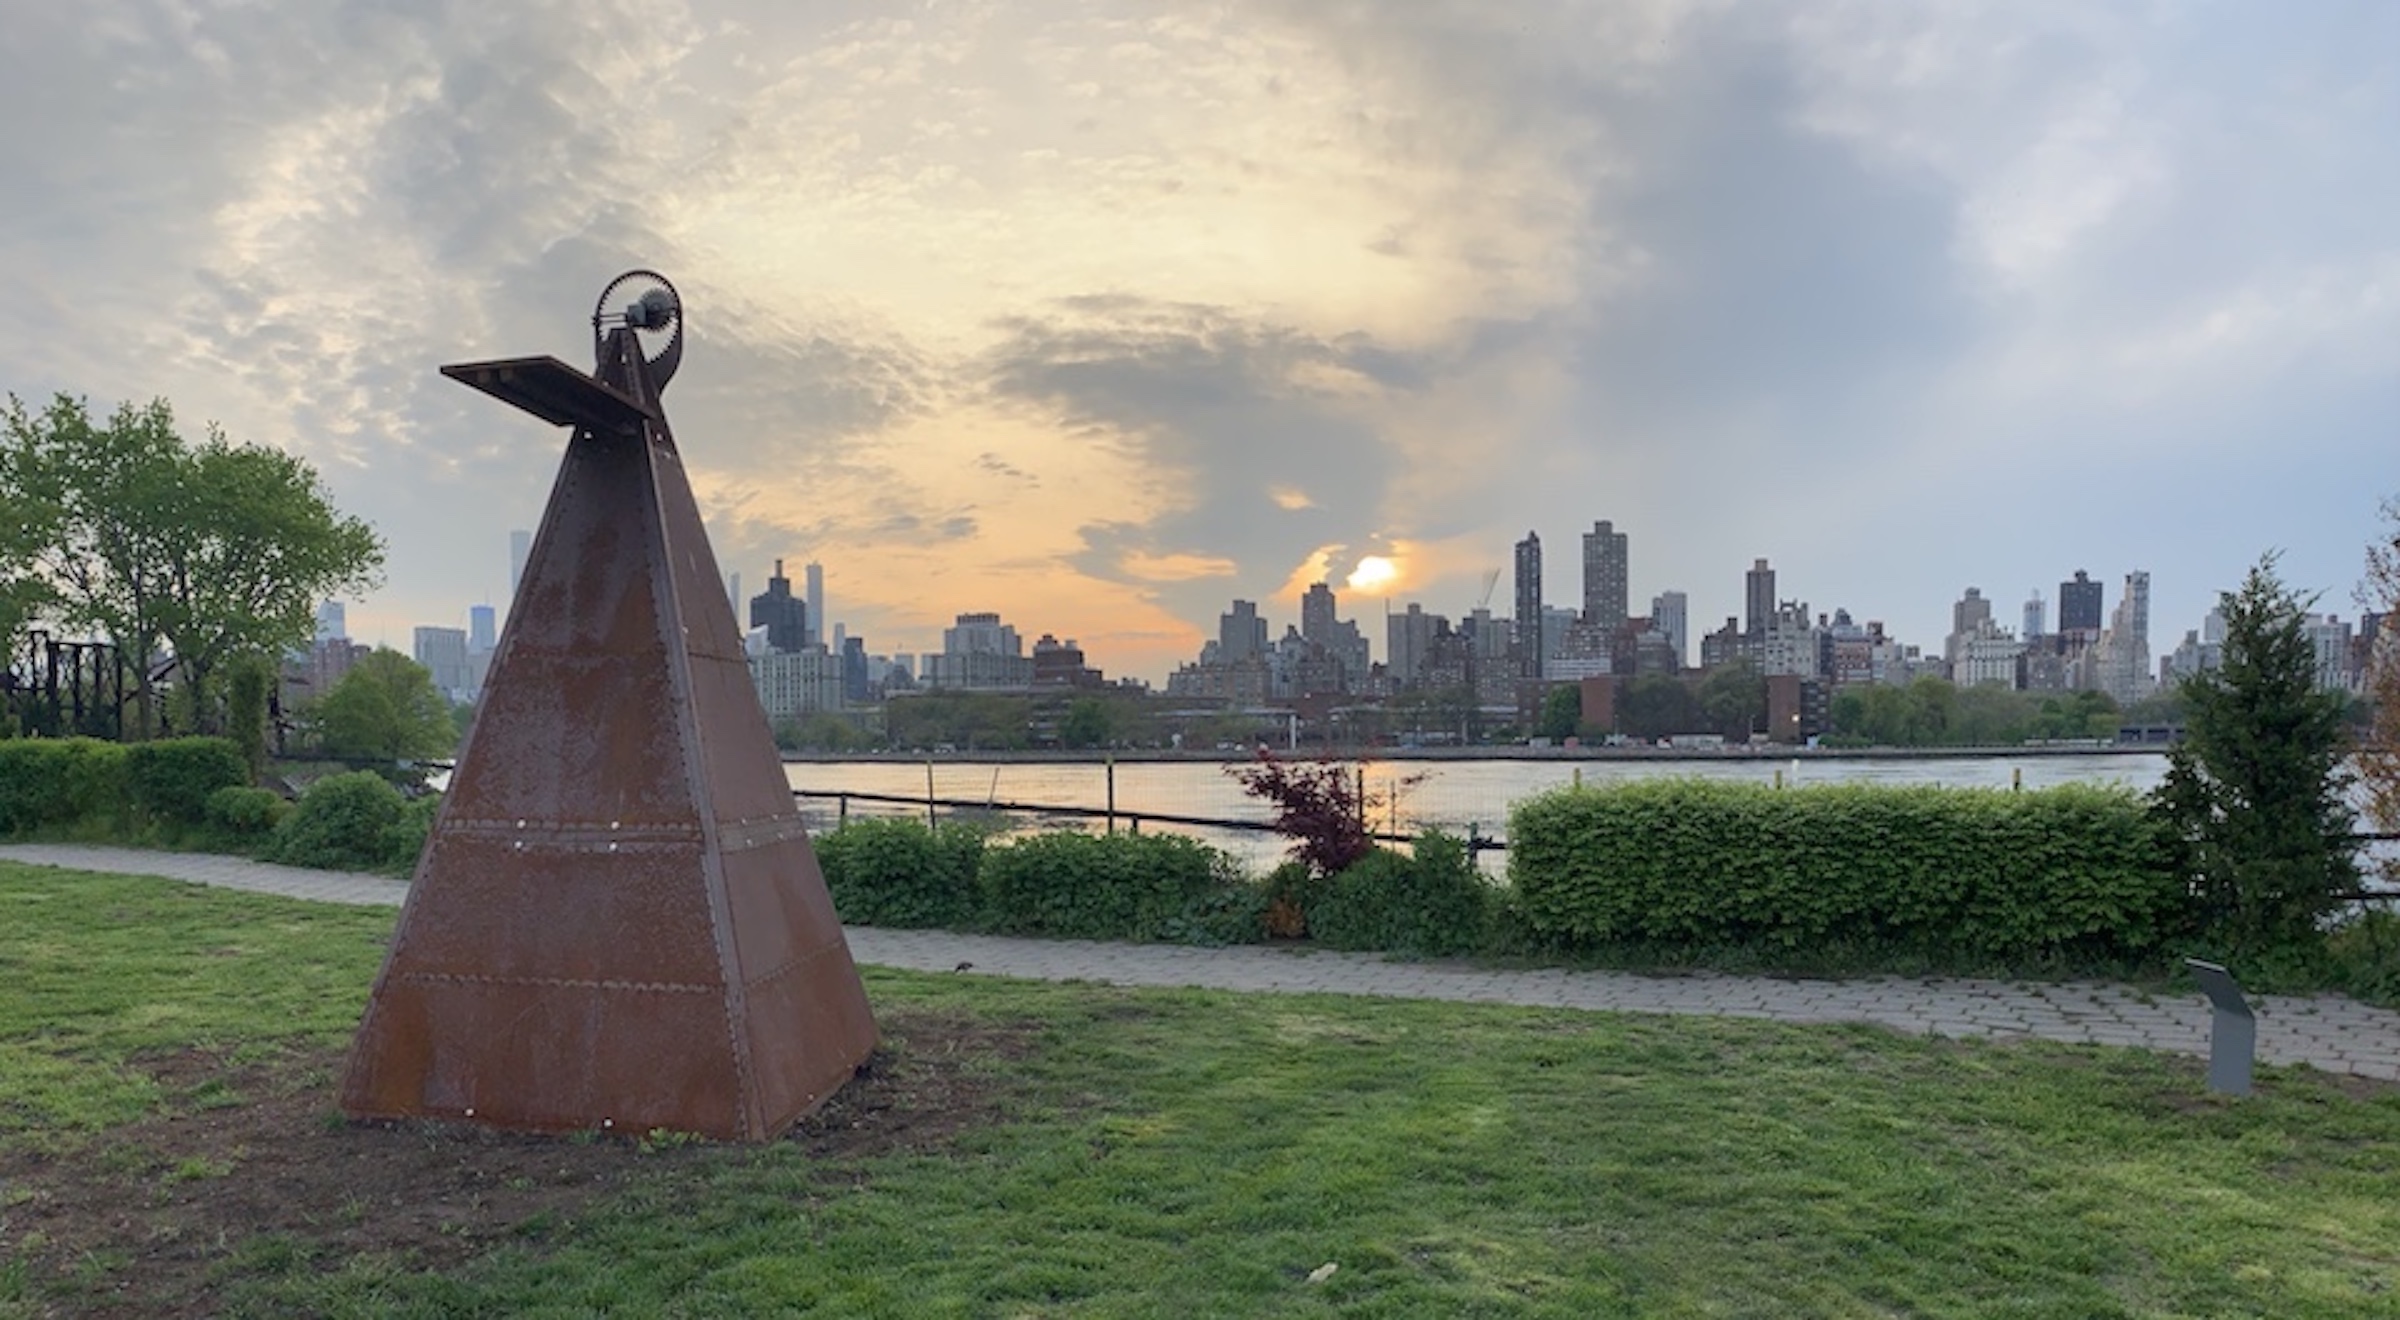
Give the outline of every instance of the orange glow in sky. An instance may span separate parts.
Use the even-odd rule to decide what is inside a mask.
[[[1390,559],[1380,556],[1367,556],[1362,558],[1346,580],[1346,584],[1350,589],[1370,594],[1380,594],[1388,590],[1399,578],[1399,569]]]

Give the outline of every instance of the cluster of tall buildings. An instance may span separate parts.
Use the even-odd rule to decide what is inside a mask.
[[[1234,599],[1198,655],[1168,677],[1168,695],[1250,708],[1311,702],[1376,701],[1427,691],[1521,714],[1553,684],[1654,675],[1690,675],[1742,663],[1767,678],[1786,734],[1817,732],[1833,691],[1939,675],[1958,683],[2040,691],[2100,691],[2124,705],[2221,662],[2224,624],[2216,612],[2155,663],[2151,654],[2149,574],[2127,572],[2112,606],[2103,583],[2080,569],[2057,586],[2055,627],[2040,590],[2030,593],[2009,629],[1977,586],[1963,590],[1938,653],[1900,642],[1878,621],[1857,622],[1845,608],[1822,613],[1779,593],[1776,570],[1761,557],[1744,574],[1742,614],[1695,635],[1686,592],[1668,589],[1649,597],[1647,613],[1633,613],[1630,536],[1601,519],[1580,536],[1578,607],[1548,604],[1544,542],[1532,531],[1514,546],[1510,616],[1490,611],[1499,571],[1487,575],[1481,600],[1455,620],[1416,603],[1383,602],[1383,659],[1371,655],[1370,629],[1344,616],[1329,582],[1313,583],[1299,602],[1299,619],[1277,635],[1255,601]],[[827,625],[823,566],[807,563],[798,592],[778,559],[763,591],[744,598],[738,571],[727,580],[729,600],[748,628],[744,646],[762,704],[774,719],[859,708],[910,691],[1039,692],[1107,686],[1076,642],[1044,633],[1028,647],[1015,627],[993,612],[959,613],[936,654],[875,654],[839,623]],[[414,628],[413,654],[454,702],[477,700],[497,644],[497,609],[471,605],[465,627]],[[2304,622],[2326,688],[2357,688],[2380,620],[2310,614]],[[318,615],[316,641],[291,667],[293,683],[326,691],[366,649],[348,640],[342,604],[328,601]],[[511,533],[511,596],[522,575],[532,536]]]
[[[795,597],[779,560],[765,592],[749,599],[747,650],[754,682],[769,718],[784,719],[875,704],[894,694],[919,691],[1028,692],[1065,689],[1093,689],[1105,685],[1101,673],[1088,665],[1078,643],[1043,633],[1028,651],[1017,629],[994,612],[961,612],[944,632],[941,651],[920,656],[870,654],[861,637],[847,635],[843,624],[833,624],[829,642],[822,633],[825,606],[822,567],[812,562],[805,568],[805,597]],[[738,575],[730,590],[739,597]]]
[[[1482,707],[1529,709],[1528,694],[1559,683],[1711,671],[1730,664],[1745,664],[1769,680],[1771,703],[1786,712],[1785,733],[1820,732],[1834,691],[1869,684],[1903,685],[1925,676],[2032,691],[2100,691],[2125,706],[2219,660],[2222,619],[2207,623],[2155,664],[2150,649],[2150,577],[2143,569],[2127,573],[2112,605],[2102,582],[2080,569],[2058,586],[2056,627],[2038,590],[2025,602],[2014,629],[2003,626],[1979,588],[1968,587],[1953,607],[1951,629],[1936,652],[1902,642],[1876,620],[1858,621],[1848,610],[1814,611],[1806,601],[1779,595],[1776,571],[1766,558],[1755,559],[1743,578],[1743,613],[1695,636],[1686,592],[1668,589],[1650,597],[1647,613],[1634,614],[1629,535],[1604,519],[1580,535],[1580,606],[1548,604],[1545,546],[1536,531],[1514,545],[1512,616],[1495,618],[1487,608],[1498,573],[1487,578],[1483,601],[1456,621],[1413,603],[1386,606],[1384,658],[1372,663],[1360,628],[1337,618],[1329,585],[1315,583],[1301,602],[1301,624],[1273,643],[1254,602],[1237,600],[1219,622],[1218,636],[1169,678],[1169,693],[1255,706],[1326,696],[1375,700],[1426,689],[1468,693]],[[2319,681],[2328,688],[2357,687],[2377,620],[2355,627],[2331,616],[2310,615],[2304,623],[2321,658]]]

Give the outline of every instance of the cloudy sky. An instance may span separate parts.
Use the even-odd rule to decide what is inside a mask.
[[[2345,615],[2380,498],[2400,492],[2400,5],[2362,3],[1326,3],[778,3],[756,0],[274,4],[84,0],[11,11],[0,60],[17,111],[0,128],[0,264],[11,280],[0,386],[25,397],[170,398],[185,421],[302,452],[390,545],[387,587],[349,610],[354,635],[394,643],[507,592],[507,531],[536,524],[563,437],[436,376],[440,362],[535,353],[588,357],[587,307],[613,274],[651,265],[683,289],[693,342],[667,400],[723,565],[755,591],[773,557],[824,562],[833,612],[880,651],[931,649],[955,612],[996,608],[1023,633],[1075,636],[1107,671],[1161,679],[1236,597],[1260,599],[1279,633],[1307,583],[1388,558],[1393,602],[1463,615],[1529,528],[1544,537],[1552,604],[1579,602],[1577,536],[1603,517],[1630,533],[1634,600],[1684,589],[1697,626],[1739,611],[1743,570],[1769,556],[1784,595],[1850,611],[1936,649],[1960,590],[1979,585],[2013,625],[2017,603],[2083,567],[2110,585],[2151,572],[2154,648],[2169,647],[2263,550]],[[1382,590],[1346,596],[1381,645]]]

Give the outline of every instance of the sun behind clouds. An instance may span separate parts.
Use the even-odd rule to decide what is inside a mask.
[[[1370,594],[1384,594],[1398,582],[1400,575],[1398,567],[1391,559],[1381,556],[1364,556],[1346,580],[1346,586],[1352,590]]]

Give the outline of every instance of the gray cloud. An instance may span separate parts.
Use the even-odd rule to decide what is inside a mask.
[[[1104,580],[1140,581],[1123,566],[1127,555],[1230,555],[1240,568],[1231,592],[1222,580],[1162,585],[1158,591],[1181,614],[1194,618],[1239,590],[1270,591],[1313,550],[1330,542],[1357,546],[1375,539],[1392,453],[1374,428],[1309,380],[1311,368],[1361,373],[1387,385],[1422,376],[1424,367],[1355,335],[1337,343],[1216,307],[1155,303],[1115,294],[1065,300],[1054,317],[1016,317],[984,361],[995,393],[1046,409],[1061,425],[1091,436],[1093,444],[1119,447],[1179,507],[1142,525],[1097,518],[1083,528],[1088,548],[1073,561],[1080,571]],[[1313,507],[1283,509],[1272,498],[1279,488],[1306,492]]]
[[[589,349],[583,309],[616,270],[654,263],[692,300],[694,351],[670,399],[729,567],[783,553],[858,552],[846,600],[872,622],[874,554],[922,544],[1038,572],[998,538],[1039,498],[1083,541],[1052,573],[1149,595],[1203,626],[1233,594],[1264,595],[1317,546],[1451,540],[1493,563],[1528,525],[1559,542],[1604,516],[1635,533],[1635,592],[1688,589],[1697,619],[1731,608],[1750,557],[1773,555],[1791,594],[1850,605],[1926,640],[1966,581],[2001,597],[2072,570],[2152,569],[2163,638],[2270,542],[2297,581],[2339,589],[2355,569],[2400,416],[2400,146],[2400,11],[2371,2],[2252,14],[2077,6],[1325,5],[1264,0],[1209,19],[1093,3],[891,16],[871,6],[390,3],[175,9],[97,0],[13,14],[0,69],[27,114],[0,125],[0,177],[13,201],[0,246],[20,313],[0,335],[16,393],[175,398],[179,412],[316,458],[343,499],[394,537],[393,593],[427,619],[504,579],[505,532],[539,513],[558,438],[435,376],[444,360]],[[1087,461],[1017,452],[958,420],[979,409],[1034,423]],[[1236,572],[1158,584],[1127,569],[1179,558]],[[1146,499],[1123,502],[1076,479],[1129,468]],[[1426,585],[1428,607],[1463,609],[1476,573]],[[1085,264],[1092,251],[1121,231],[1131,258]],[[917,614],[1008,602],[907,601]]]

